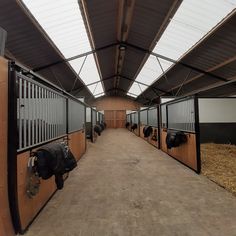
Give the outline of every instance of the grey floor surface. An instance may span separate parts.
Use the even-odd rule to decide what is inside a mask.
[[[236,197],[207,179],[195,173],[125,129],[108,129],[102,133],[95,144],[89,143],[87,151],[79,163],[78,168],[71,173],[62,191],[58,191],[32,224],[25,236],[203,236],[207,235],[218,236],[236,236]]]

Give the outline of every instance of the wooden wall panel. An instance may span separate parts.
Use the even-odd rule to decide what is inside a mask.
[[[103,110],[138,110],[140,107],[142,105],[130,99],[119,97],[104,97],[99,99],[98,99],[92,104],[90,104],[94,107],[96,107],[96,109],[100,111]]]
[[[18,202],[19,212],[21,224],[22,229],[25,229],[48,200],[55,191],[56,189],[54,178],[54,176],[47,180],[44,180],[40,179],[41,184],[40,185],[40,189],[38,194],[32,198],[29,198],[26,193],[26,188],[29,176],[27,166],[28,160],[30,156],[30,152],[26,152],[19,154],[17,157],[17,184]]]
[[[115,123],[115,128],[123,128],[125,127],[126,119],[126,111],[124,110],[117,110],[115,111],[114,112],[114,118],[116,125]]]
[[[72,133],[68,135],[69,141],[68,140],[69,147],[71,151],[75,157],[77,161],[80,159],[85,152],[85,143],[86,141],[85,132],[86,131],[83,130],[79,131]]]
[[[161,133],[161,138],[162,136],[161,143],[161,148],[162,150],[183,163],[188,166],[197,171],[197,151],[196,140],[196,136],[195,134],[185,133],[187,136],[187,142],[175,148],[167,149],[166,142],[166,138],[167,132],[162,130]]]
[[[104,113],[105,121],[107,125],[107,128],[123,128],[125,127],[126,119],[126,111],[124,110],[105,110]]]
[[[1,153],[0,164],[0,235],[5,236],[11,236],[15,235],[12,224],[10,211],[9,207],[8,192],[8,176],[7,172],[8,164],[8,155],[7,151],[8,145],[7,146],[8,132],[8,61],[0,57],[0,149]]]

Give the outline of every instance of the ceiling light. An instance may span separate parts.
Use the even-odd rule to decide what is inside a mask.
[[[120,51],[125,51],[126,50],[126,46],[124,45],[120,45],[119,48]]]

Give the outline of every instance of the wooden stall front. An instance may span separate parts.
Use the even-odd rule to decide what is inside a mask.
[[[145,126],[145,125],[140,124],[139,129],[140,137],[146,140],[147,140],[144,136],[143,130]]]
[[[69,147],[71,151],[75,157],[78,162],[79,160],[85,152],[86,150],[86,134],[84,130],[79,130],[81,131],[77,131],[68,135],[68,141]]]
[[[167,149],[166,141],[167,131],[162,129],[161,134],[161,150],[165,152],[179,161],[183,163],[188,166],[194,170],[198,171],[197,153],[196,136],[195,134],[187,133],[184,134],[187,136],[187,142],[178,147]]]
[[[154,147],[159,148],[159,144],[158,139],[159,137],[158,132],[158,128],[156,127],[152,127],[153,131],[153,132],[147,139],[148,143],[149,143],[154,146]],[[157,140],[154,140],[154,132],[156,135]]]
[[[23,153],[22,153],[17,156],[17,187],[18,205],[18,209],[20,221],[21,231],[24,232],[40,210],[47,202],[56,190],[55,182],[54,180],[54,176],[47,180],[44,180],[40,178],[40,185],[38,194],[31,198],[28,196],[26,191],[28,182],[29,182],[30,177],[28,167],[27,168],[28,161],[30,157],[30,152],[28,151]]]
[[[8,139],[8,61],[1,57],[0,58],[0,114],[0,148],[1,152],[0,165],[0,236],[11,236],[15,235],[12,222],[9,205],[8,192],[8,150],[7,152],[8,147],[7,143]]]

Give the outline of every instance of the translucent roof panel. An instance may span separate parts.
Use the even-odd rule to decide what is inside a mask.
[[[180,6],[160,39],[157,43],[153,51],[158,54],[168,57],[175,60],[179,60],[183,56],[197,43],[205,36],[231,12],[236,8],[236,0],[203,0],[199,1],[193,0],[184,0]],[[136,80],[144,83],[150,85],[155,81],[163,74],[161,69],[157,60],[154,56],[150,55],[136,79]],[[173,65],[173,63],[160,59],[159,59],[165,73],[168,69]]]
[[[42,0],[38,1],[34,0],[22,0],[22,1],[46,33],[65,58],[69,58],[92,50],[90,44],[87,33],[79,7],[78,0]],[[80,74],[81,78],[85,84],[100,80],[99,74],[97,68],[93,54],[87,57],[86,62]],[[83,62],[84,58],[80,58],[69,62],[73,69],[78,73]]]
[[[88,86],[88,88],[91,92],[94,96],[95,95],[98,94],[103,93],[103,88],[101,82],[98,82],[98,83],[91,85]]]
[[[135,98],[139,95],[137,95],[133,94],[129,92],[128,91],[127,95]]]
[[[129,92],[138,96],[140,94],[149,86],[147,86],[140,84],[136,83],[138,82],[134,82],[131,87],[129,91]]]
[[[177,60],[182,56],[193,46],[210,31],[232,11],[236,6],[236,0],[230,0],[232,1],[224,0],[203,0],[199,1],[193,0],[184,0],[174,16],[153,51],[159,54],[163,55],[172,59]]]
[[[81,71],[79,75],[84,82],[85,84],[89,84],[100,80],[100,77],[97,68],[94,58],[93,54],[90,54],[86,59]],[[77,70],[76,72],[78,73],[79,71]]]
[[[105,93],[102,93],[94,95],[95,98],[97,98],[105,95]]]
[[[136,79],[138,81],[146,84],[149,85],[155,80],[162,74],[163,74],[162,70],[156,57],[151,55],[146,62],[143,68],[139,74]],[[160,62],[163,69],[164,70],[168,69],[168,68],[173,64],[163,59],[159,59]]]

